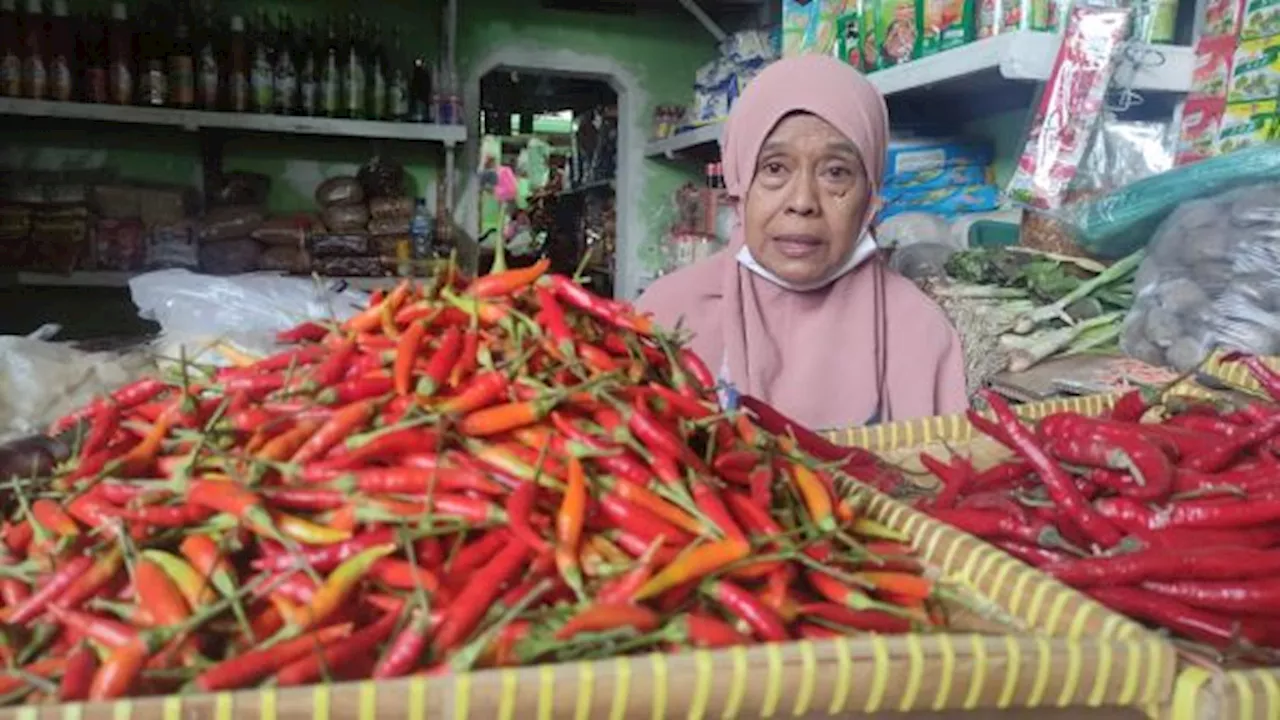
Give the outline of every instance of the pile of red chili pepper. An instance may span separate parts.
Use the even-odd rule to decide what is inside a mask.
[[[939,624],[938,588],[898,534],[854,512],[837,468],[873,472],[875,460],[823,446],[825,461],[802,451],[814,438],[772,434],[745,413],[720,413],[708,369],[624,304],[596,297],[543,263],[469,280],[453,272],[372,296],[367,308],[342,323],[308,322],[281,334],[282,352],[222,368],[186,366],[177,380],[143,379],[58,420],[49,432],[75,438],[75,455],[50,479],[13,479],[15,509],[0,533],[1,699],[9,701],[72,700],[415,674],[867,632],[905,632]]]
[[[931,515],[989,541],[1122,613],[1168,631],[1225,659],[1273,663],[1280,657],[1280,429],[1280,377],[1257,358],[1242,357],[1272,400],[1194,399],[1158,391],[1136,390],[1121,396],[1109,414],[1099,418],[1064,412],[1045,417],[1034,429],[1026,426],[998,396],[986,394],[995,420],[971,411],[968,418],[982,432],[1014,452],[1013,459],[977,471],[969,459],[954,453],[947,461],[924,452],[920,462],[943,483],[940,492],[922,505]]]

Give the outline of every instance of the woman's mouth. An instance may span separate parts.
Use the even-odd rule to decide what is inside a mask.
[[[813,256],[821,252],[825,243],[822,239],[811,235],[781,235],[773,237],[774,246],[782,256],[791,259],[801,259]]]

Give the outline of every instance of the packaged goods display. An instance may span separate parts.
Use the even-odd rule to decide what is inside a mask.
[[[899,633],[939,629],[947,622],[934,606],[948,584],[929,575],[914,551],[843,499],[844,471],[880,482],[893,473],[868,452],[837,449],[839,463],[808,455],[808,436],[774,435],[746,415],[718,416],[709,371],[684,349],[667,345],[644,318],[623,304],[591,295],[542,263],[466,281],[451,270],[429,292],[404,283],[339,324],[309,322],[279,333],[286,346],[274,355],[219,369],[188,368],[192,385],[152,377],[136,382],[52,423],[51,435],[79,427],[82,439],[53,474],[39,504],[42,532],[80,535],[95,527],[103,537],[64,555],[43,582],[9,579],[35,593],[7,604],[9,623],[24,626],[40,620],[81,631],[106,650],[99,667],[85,671],[83,696],[95,700],[168,692],[187,685],[207,692],[270,685],[281,688],[341,678],[394,678],[438,667],[457,671],[567,659],[587,660],[663,648],[711,648],[866,632]],[[120,587],[163,625],[111,613],[93,599]],[[63,651],[26,643],[26,675],[47,677]],[[549,334],[526,353],[504,319],[518,314]],[[480,365],[474,347],[500,361],[530,363],[519,380]],[[583,358],[599,375],[556,380],[564,353]],[[175,455],[176,442],[214,427],[225,439]],[[150,417],[146,441],[112,439],[113,430]],[[34,543],[8,546],[17,563],[40,551]],[[173,681],[142,676],[146,664],[173,669]],[[194,667],[185,658],[188,644],[209,660]],[[199,576],[210,567],[220,579],[201,591]],[[426,421],[443,414],[456,419],[451,429]],[[621,441],[623,431],[644,443],[644,453]],[[167,490],[179,476],[186,485],[180,497]],[[636,365],[631,376],[610,368]]]
[[[210,0],[134,3],[116,2],[73,15],[66,0],[28,0],[20,9],[14,1],[0,6],[0,95],[37,99],[234,112],[452,124],[462,123],[458,85],[452,67],[421,54],[410,57],[398,26],[387,32],[381,23],[354,12],[344,17],[296,19],[284,12],[227,15]]]

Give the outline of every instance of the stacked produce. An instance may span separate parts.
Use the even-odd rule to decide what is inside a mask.
[[[971,412],[968,419],[983,433],[1015,452],[1016,457],[979,471],[958,454],[948,462],[925,453],[919,460],[943,482],[943,489],[923,507],[930,514],[993,543],[1116,610],[1231,658],[1274,664],[1280,654],[1280,536],[1280,405],[1262,401],[1227,403],[1173,396],[1157,404],[1157,394],[1139,389],[1121,397],[1107,418],[1060,412],[1042,419],[1034,430],[1024,425],[998,396],[986,395],[996,420]],[[1280,377],[1254,357],[1243,358],[1276,402],[1280,400]]]
[[[1143,256],[1139,253],[1107,266],[1092,261],[1021,249],[988,248],[967,250],[949,255],[938,270],[936,261],[922,261],[933,267],[916,269],[912,274],[928,277],[921,286],[942,306],[964,339],[967,374],[971,389],[979,388],[991,377],[1003,371],[1021,372],[1054,357],[1116,348],[1125,313],[1133,302],[1132,281]]]
[[[203,691],[433,672],[872,631],[905,632],[941,623],[934,600],[942,593],[898,535],[856,514],[835,466],[880,482],[893,478],[872,456],[856,451],[836,453],[809,434],[772,435],[745,414],[718,412],[707,368],[623,304],[594,296],[542,263],[469,281],[450,271],[421,286],[403,283],[342,324],[306,323],[280,335],[291,346],[275,355],[220,369],[183,366],[179,380],[144,379],[55,422],[50,434],[76,438],[73,456],[49,478],[12,482],[0,590],[7,639],[0,693],[6,701],[97,699],[195,689]],[[828,462],[816,462],[804,447],[817,447]],[[765,408],[761,423],[781,422]]]

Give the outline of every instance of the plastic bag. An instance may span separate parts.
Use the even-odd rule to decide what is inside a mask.
[[[363,205],[343,205],[328,207],[322,214],[322,220],[327,229],[333,232],[346,232],[364,230],[369,222],[369,215],[368,208]]]
[[[1112,259],[1128,255],[1153,241],[1153,234],[1170,213],[1197,199],[1238,187],[1280,181],[1280,144],[1271,144],[1238,151],[1232,154],[1208,159],[1135,182],[1094,200],[1064,209],[1063,219],[1073,226],[1077,242],[1087,251],[1100,257]]]
[[[203,242],[225,240],[250,236],[264,221],[264,214],[259,208],[242,206],[211,209],[204,215],[198,234],[199,240]]]
[[[259,242],[249,238],[241,238],[214,242],[202,243],[199,249],[199,268],[206,273],[216,275],[232,275],[250,272],[258,269],[263,247]]]
[[[364,192],[360,184],[354,177],[346,176],[341,176],[327,179],[319,185],[315,192],[315,198],[318,204],[326,208],[334,206],[358,204],[364,202]]]
[[[1192,369],[1214,348],[1236,349],[1263,355],[1280,354],[1280,184],[1264,184],[1236,189],[1182,204],[1158,228],[1135,280],[1135,302],[1124,324],[1121,346],[1128,354],[1147,362],[1169,366],[1182,371]]]

